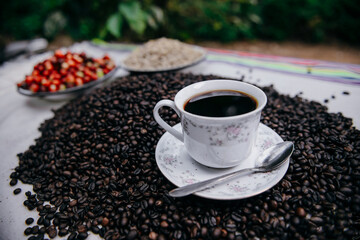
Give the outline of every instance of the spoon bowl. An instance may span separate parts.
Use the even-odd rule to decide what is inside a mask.
[[[259,167],[271,170],[275,169],[281,166],[292,153],[294,148],[294,146],[292,142],[286,141],[274,145],[264,150],[257,159],[255,163],[255,167]]]

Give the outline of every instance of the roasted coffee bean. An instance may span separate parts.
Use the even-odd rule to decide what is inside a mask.
[[[127,234],[126,239],[132,240],[130,239],[135,239],[137,237],[138,233],[136,230],[132,230]]]
[[[46,233],[46,228],[45,227],[41,227],[39,230],[39,233],[44,234]]]
[[[306,212],[305,212],[304,208],[300,207],[298,209],[297,207],[296,214],[301,217],[305,217],[306,216]]]
[[[285,140],[294,142],[295,149],[285,176],[277,185],[261,194],[238,201],[215,201],[192,196],[181,199],[173,199],[167,194],[174,186],[163,176],[156,165],[155,152],[157,142],[165,131],[155,121],[152,116],[153,107],[161,99],[172,99],[180,89],[192,83],[220,77],[188,74],[176,72],[146,75],[131,75],[114,81],[108,85],[94,90],[75,99],[54,111],[54,117],[44,122],[40,127],[41,135],[27,151],[18,155],[19,165],[10,176],[10,186],[19,180],[33,186],[33,192],[26,192],[27,199],[23,204],[29,209],[35,209],[39,212],[38,227],[35,235],[49,233],[70,239],[85,239],[91,232],[105,239],[253,239],[352,239],[360,235],[358,226],[360,210],[360,174],[359,170],[360,156],[360,132],[352,126],[352,121],[339,113],[329,113],[326,107],[317,102],[303,99],[298,95],[293,97],[280,94],[272,86],[262,87],[268,98],[268,102],[262,113],[261,122],[274,130]],[[172,110],[164,108],[159,112],[169,124],[174,125],[180,120]],[[33,234],[33,228],[27,228],[26,233]]]
[[[148,237],[150,238],[148,239],[155,240],[158,238],[158,234],[152,231],[153,232],[150,232]]]
[[[32,234],[32,227],[29,227],[25,229],[24,234],[27,236],[31,234]]]
[[[49,219],[45,218],[44,219],[42,224],[46,227],[50,226],[51,223]]]
[[[43,225],[44,221],[44,217],[42,215],[37,221],[38,226],[39,225]]]
[[[72,200],[69,204],[70,207],[72,207],[76,205],[77,204],[77,200]]]
[[[61,229],[60,231],[59,229],[58,235],[61,237],[66,236],[68,234],[68,230],[66,229]]]
[[[86,232],[81,232],[83,233],[79,233],[77,236],[78,239],[82,240],[87,238],[88,237],[88,233]]]
[[[201,236],[205,238],[206,237],[208,233],[208,229],[206,227],[202,227],[201,230]]]
[[[48,230],[48,234],[50,238],[55,238],[57,236],[57,232],[56,228],[51,228]]]
[[[75,240],[77,236],[78,235],[74,232],[73,232],[68,236],[67,240]]]
[[[212,234],[212,238],[215,239],[216,239],[220,238],[221,234],[221,228],[217,227],[213,230]]]
[[[211,227],[216,226],[217,223],[215,217],[211,216],[211,218],[210,216],[208,222]]]
[[[21,188],[17,188],[12,192],[16,195],[19,194],[21,192]]]
[[[34,221],[34,219],[32,218],[27,218],[25,222],[28,226],[29,225],[33,223]]]
[[[36,235],[37,233],[38,235],[39,230],[39,226],[36,226],[32,227],[32,234]]]
[[[87,227],[85,225],[81,225],[77,227],[79,228],[77,229],[79,233],[87,232]]]
[[[9,186],[15,186],[16,185],[18,181],[17,178],[13,178],[11,179],[9,184],[11,185]]]

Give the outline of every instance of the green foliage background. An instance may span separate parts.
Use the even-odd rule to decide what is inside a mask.
[[[143,41],[153,38],[164,36],[175,38],[186,41],[203,40],[230,41],[246,39],[295,40],[319,42],[335,39],[359,46],[360,34],[360,2],[352,0],[237,0],[230,1],[220,0],[147,0],[143,1],[133,0],[53,0],[49,1],[37,0],[13,1],[2,1],[0,7],[0,36],[14,40],[38,37],[45,37],[51,40],[58,34],[67,34],[76,40],[99,38],[106,40],[120,40]]]

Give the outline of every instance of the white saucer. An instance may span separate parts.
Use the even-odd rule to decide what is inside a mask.
[[[188,155],[182,142],[177,139],[167,132],[160,138],[156,148],[156,161],[159,168],[166,178],[174,184],[179,187],[193,183],[209,179],[226,173],[249,167],[254,167],[256,159],[263,150],[275,144],[283,141],[281,137],[270,128],[260,123],[258,130],[258,134],[254,148],[248,159],[244,161],[239,165],[235,167],[223,169],[210,168],[198,163]],[[256,173],[240,177],[236,180],[199,192],[195,193],[195,195],[206,198],[220,200],[231,200],[247,198],[261,193],[271,188],[281,180],[287,171],[289,164],[289,158],[279,169],[265,173]],[[181,131],[180,123],[173,127]]]

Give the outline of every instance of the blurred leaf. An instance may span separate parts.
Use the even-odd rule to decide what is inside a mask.
[[[139,19],[141,16],[141,7],[139,2],[135,1],[132,1],[128,2],[123,2],[119,4],[119,10],[126,19],[128,21],[133,21]]]
[[[134,21],[130,22],[130,28],[138,34],[141,35],[143,34],[146,28],[146,23],[142,20],[140,21]]]
[[[257,24],[260,24],[262,22],[260,17],[258,15],[254,14],[250,14],[249,17],[249,19],[253,22]]]
[[[106,27],[105,27],[101,28],[101,29],[99,33],[99,38],[101,39],[105,39],[106,35],[107,35],[108,31]]]
[[[220,22],[214,22],[213,25],[213,29],[216,31],[220,30],[221,28],[222,30],[222,23]]]
[[[103,40],[98,38],[94,38],[93,40],[92,38],[92,42],[95,44],[100,44],[98,45],[104,44],[108,43],[107,42]]]
[[[151,6],[150,9],[153,14],[154,15],[156,20],[158,23],[162,23],[164,20],[164,13],[162,9],[156,6]]]
[[[113,35],[118,38],[121,36],[122,18],[120,14],[118,13],[114,13],[116,14],[112,14],[108,19],[106,25],[106,29]]]
[[[142,10],[139,2],[137,1],[132,1],[130,2],[120,3],[119,6],[119,10],[126,20],[128,21],[130,28],[138,34],[141,35],[143,34],[146,28],[146,13]]]
[[[153,17],[149,15],[147,18],[147,22],[148,24],[151,28],[156,30],[158,27],[158,25]]]
[[[58,33],[62,30],[63,30],[66,25],[67,21],[65,17],[61,12],[57,11],[53,13],[45,20],[44,25],[44,35],[49,38],[53,38]]]

